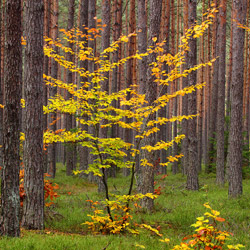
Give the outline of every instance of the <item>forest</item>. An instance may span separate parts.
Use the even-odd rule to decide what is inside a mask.
[[[0,249],[47,249],[51,250],[106,249],[168,249],[175,250],[250,249],[250,151],[249,147],[250,115],[250,0],[244,0],[20,0],[0,0],[0,177],[1,181],[0,212]]]

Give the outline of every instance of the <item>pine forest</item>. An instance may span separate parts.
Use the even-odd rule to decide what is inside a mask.
[[[0,249],[69,250],[167,249],[176,250],[250,249],[250,41],[250,0],[11,0],[0,0],[0,213]]]

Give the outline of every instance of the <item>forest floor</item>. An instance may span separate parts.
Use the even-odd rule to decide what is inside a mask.
[[[244,180],[244,195],[238,199],[228,199],[227,190],[228,186],[222,187],[218,187],[215,183],[215,174],[200,174],[200,190],[195,192],[185,190],[185,186],[186,178],[180,174],[174,175],[170,174],[165,178],[161,175],[156,176],[156,188],[161,187],[161,193],[155,201],[155,210],[150,214],[143,211],[137,210],[132,213],[134,221],[147,224],[159,229],[162,234],[171,240],[167,244],[159,241],[159,237],[148,231],[143,231],[138,235],[93,235],[87,230],[87,226],[82,224],[89,219],[88,214],[92,214],[91,204],[85,200],[100,201],[104,199],[102,194],[98,194],[96,185],[76,176],[67,177],[65,171],[60,165],[56,178],[52,181],[61,187],[58,191],[59,197],[55,200],[53,205],[46,209],[46,223],[45,230],[41,231],[33,231],[21,230],[21,237],[12,239],[4,237],[0,237],[0,250],[8,249],[17,250],[29,249],[40,250],[101,250],[108,249],[120,250],[141,249],[143,248],[156,250],[165,249],[172,249],[175,245],[180,244],[183,237],[193,233],[195,228],[189,226],[195,222],[197,217],[203,215],[206,210],[202,204],[208,202],[212,208],[221,212],[220,216],[226,219],[226,222],[222,223],[222,229],[233,233],[231,244],[240,243],[244,245],[246,250],[250,250],[250,180]],[[119,174],[117,178],[109,178],[108,181],[113,193],[118,193],[122,190],[128,190],[129,177],[123,177]]]

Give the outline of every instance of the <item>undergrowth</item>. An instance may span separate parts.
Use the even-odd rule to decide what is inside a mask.
[[[141,229],[139,235],[133,235],[126,233],[119,235],[100,235],[92,236],[87,225],[81,224],[90,219],[87,214],[92,214],[91,204],[85,200],[103,201],[103,195],[97,193],[97,188],[95,184],[86,182],[88,181],[75,176],[66,177],[62,167],[60,164],[56,179],[52,181],[58,184],[60,188],[57,192],[60,195],[49,208],[46,208],[46,230],[37,232],[22,230],[22,237],[18,239],[1,238],[0,243],[0,249],[11,249],[15,250],[30,249],[46,249],[50,250],[75,249],[109,249],[143,249],[171,249],[180,244],[183,238],[194,233],[194,228],[190,226],[196,222],[196,218],[201,216],[206,210],[202,204],[209,202],[210,206],[221,213],[221,217],[225,218],[226,222],[222,223],[221,230],[231,232],[233,235],[230,245],[234,245],[240,243],[246,247],[243,249],[250,249],[250,241],[249,237],[250,229],[250,196],[249,198],[250,187],[249,180],[244,180],[244,195],[238,199],[229,200],[227,193],[228,186],[220,187],[215,185],[215,174],[206,175],[201,173],[200,177],[201,189],[197,192],[190,192],[185,189],[186,178],[180,174],[167,176],[163,177],[162,175],[156,176],[156,189],[161,185],[161,192],[155,203],[155,210],[150,214],[143,210],[139,206],[130,211],[133,217],[133,221],[138,224],[146,224],[159,231],[158,232],[171,240],[167,243],[163,243],[159,241],[159,237],[155,233],[146,231]],[[112,194],[120,194],[119,190],[123,190],[129,177],[122,177],[119,173],[117,178],[109,178],[108,180]]]

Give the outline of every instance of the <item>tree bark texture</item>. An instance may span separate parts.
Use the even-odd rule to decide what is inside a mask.
[[[91,29],[95,29],[96,27],[96,21],[94,18],[96,15],[96,0],[90,0],[88,6],[88,28]],[[96,49],[95,39],[90,40],[89,38],[88,43],[88,47],[93,49],[93,56],[95,55]],[[89,60],[88,63],[88,71],[91,73],[93,73],[95,69],[95,65],[94,62]],[[95,158],[95,156],[91,154],[89,154],[89,159],[88,157],[89,164],[92,164]],[[94,128],[93,126],[89,126],[88,128],[88,132],[93,135],[95,134]],[[88,177],[89,180],[93,182],[93,181],[97,180],[96,179],[91,172]],[[89,87],[89,90],[94,86],[92,82],[91,84],[92,80],[90,76],[88,80],[91,83]],[[93,103],[93,100],[89,100],[90,104]]]
[[[25,134],[24,153],[24,157],[25,175],[24,180],[25,198],[22,223],[22,226],[27,229],[44,229],[44,189],[43,166],[43,128],[42,124],[43,118],[43,64],[41,63],[43,60],[43,21],[44,6],[42,0],[26,1],[26,36],[27,43],[25,51],[25,70],[24,74],[25,104],[25,125],[24,130]]]
[[[166,41],[164,47],[164,53],[169,53],[169,43],[170,33],[169,35],[170,29],[170,0],[165,0],[167,1],[163,1],[162,14],[162,26],[163,28],[162,32],[163,37]],[[167,123],[168,124],[159,125],[160,130],[157,134],[157,140],[159,141],[161,140],[165,141],[169,139],[169,136],[167,132],[169,131],[169,124]],[[161,117],[166,117],[166,119],[169,115],[169,105],[164,106],[166,107],[161,108],[158,112],[158,116]],[[166,160],[167,155],[167,151],[165,150],[161,150],[158,155],[159,159],[161,163],[166,163],[167,159]],[[164,86],[160,86],[160,90],[159,90],[162,95],[166,94],[168,91],[169,86],[165,85]],[[159,169],[160,173],[165,174],[166,174],[167,170],[167,168],[165,167],[161,167],[157,169]],[[163,69],[167,74],[168,72],[168,66],[169,65],[165,64],[163,65]],[[166,76],[163,77],[166,79]],[[163,6],[166,5],[165,7]]]
[[[144,0],[138,0],[137,2],[138,10],[137,17],[138,21],[137,25],[138,29],[138,52],[141,53],[146,53],[147,49],[147,28],[146,1]],[[147,78],[147,57],[142,57],[142,59],[138,61],[139,82],[139,93],[141,94],[145,94],[145,85]],[[138,192],[142,192],[139,187],[142,187],[142,179],[140,178],[142,169],[144,167],[140,166],[139,162],[138,160],[136,164],[136,168],[137,182]],[[129,73],[127,68],[127,76],[128,74]],[[139,159],[139,155],[137,158]]]
[[[135,59],[129,59],[127,63],[127,68],[126,77],[127,75],[126,82],[126,88],[130,88],[130,86],[134,84],[134,70],[136,67],[136,63]],[[129,16],[130,14],[129,21],[129,31],[128,29],[129,34],[130,34],[136,31],[136,27],[135,6],[136,5],[135,0],[134,0],[130,2],[130,7]],[[132,35],[129,39],[128,48],[128,56],[133,56],[136,52],[136,37]],[[125,141],[129,143],[133,143],[133,131],[130,129],[126,128],[124,131],[124,137]],[[143,5],[142,1],[138,1],[138,17],[142,18],[143,14],[143,13],[139,13],[139,11],[143,11]],[[130,170],[127,168],[125,168],[123,172],[125,176],[129,176]],[[125,121],[126,123],[130,123],[132,122],[132,118],[125,117]],[[125,159],[126,161],[130,161],[130,155],[127,151],[127,156]],[[130,93],[128,93],[127,96],[127,100],[131,99],[130,98]],[[147,47],[147,44],[145,40],[144,39],[144,43]],[[127,110],[130,107],[126,107]],[[145,13],[145,7],[144,9],[144,13]],[[144,25],[146,25],[145,22]]]
[[[51,17],[50,19],[51,1],[49,0],[45,0],[44,3],[44,36],[45,36],[49,37],[50,31],[50,23]],[[49,75],[49,58],[46,56],[44,56],[44,60],[43,62],[44,66],[43,70],[45,75]],[[45,85],[43,89],[43,105],[46,106],[47,106],[48,94],[48,87]],[[44,151],[43,157],[44,167],[44,172],[47,172],[48,166],[48,156],[47,151]],[[43,130],[45,131],[48,127],[48,116],[49,115],[45,114],[43,116]]]
[[[80,14],[79,20],[80,18],[79,24],[79,28],[83,34],[87,35],[87,31],[84,27],[88,27],[88,0],[82,0],[80,1],[80,5],[79,16]],[[87,170],[88,166],[88,148],[86,147],[79,146],[80,169],[81,170]],[[84,68],[86,71],[88,68],[88,61],[86,60],[82,61],[81,59],[79,63],[80,67],[80,68]],[[87,80],[87,78],[81,77],[79,79],[79,87],[80,89]],[[86,131],[88,130],[88,126],[86,125],[80,124],[81,129]],[[85,47],[87,47],[87,40],[85,36],[82,40],[85,44]],[[85,116],[84,119],[87,120],[87,116]]]
[[[198,180],[197,161],[197,138],[196,129],[197,119],[188,119],[188,159],[187,180],[187,184],[186,188],[190,190],[198,190],[199,188]],[[189,41],[189,45],[190,49],[188,52],[188,68],[194,67],[197,63],[197,44],[195,38],[191,37]],[[196,0],[189,0],[188,19],[189,28],[196,24],[196,10],[197,4]],[[197,112],[196,96],[196,92],[188,94],[188,115],[195,115]],[[192,86],[192,85],[196,84],[197,76],[196,70],[189,74],[188,79],[188,86]]]
[[[22,71],[21,35],[21,1],[7,0],[6,3],[5,35],[6,39],[5,46],[5,69],[4,90],[5,96],[3,120],[3,163],[1,187],[1,234],[8,236],[17,237],[20,235],[19,218],[20,202],[19,187],[19,169],[20,159],[19,155],[20,133],[20,123],[21,125],[20,117],[21,109],[20,105],[21,93]]]
[[[245,33],[244,29],[238,27],[238,25],[235,21],[233,24],[233,46],[232,69],[231,98],[231,108],[229,138],[229,192],[229,197],[236,197],[242,194],[242,145],[243,141],[242,134],[242,124],[243,120],[242,116],[243,104],[243,70],[244,68],[243,61]],[[233,18],[239,23],[244,25],[246,17],[246,0],[233,0]]]
[[[102,24],[106,27],[103,27],[102,36],[102,42],[101,47],[102,45],[102,51],[103,51],[110,46],[110,27],[111,15],[110,4],[110,0],[103,0],[102,9]],[[98,192],[103,192],[105,191],[105,187],[104,182],[106,181],[107,177],[107,169],[104,169],[102,177],[98,179]],[[108,95],[109,91],[109,72],[105,72],[104,75],[105,79],[102,81],[101,86],[102,91],[106,92]],[[100,126],[100,130],[99,132],[100,138],[108,138],[108,129],[107,127],[101,128]],[[107,124],[107,120],[103,120],[101,125],[103,125]],[[109,54],[105,55],[108,56],[103,60],[109,60],[110,56]],[[104,158],[107,155],[103,155]]]
[[[149,24],[150,22],[149,30],[148,43],[148,47],[156,45],[152,38],[157,38],[158,42],[160,31],[161,13],[162,7],[161,0],[150,0],[150,15]],[[154,169],[150,166],[146,166],[141,169],[141,176],[138,178],[142,178],[139,189],[143,194],[150,193],[154,193]],[[152,76],[151,68],[149,66],[147,69],[147,79],[145,87],[146,91],[146,100],[151,106],[157,97],[157,86],[154,80],[154,76]],[[142,154],[142,158],[145,158],[150,163],[154,165],[156,161],[154,152],[148,152],[143,150]],[[142,207],[146,208],[147,210],[152,211],[154,203],[152,199],[148,198],[144,198],[142,201]],[[146,145],[155,145],[156,141],[156,134],[154,133],[144,139],[143,144]],[[156,53],[151,53],[148,57],[148,62],[147,60],[148,65],[156,61]],[[154,113],[150,115],[149,120],[156,120],[156,114]]]
[[[211,102],[210,111],[209,124],[209,128],[208,141],[209,139],[208,147],[208,151],[209,159],[208,164],[206,167],[206,172],[208,173],[212,171],[213,163],[215,163],[215,147],[214,143],[216,136],[215,137],[216,129],[217,116],[218,96],[218,77],[219,61],[218,59],[214,62],[213,66],[212,81],[212,85]],[[219,48],[218,43],[218,31],[217,33],[218,19],[217,14],[215,14],[215,20],[213,26],[213,45],[212,43],[213,49],[213,58],[215,58],[220,55],[218,53]],[[215,0],[215,4],[217,5],[217,0]]]
[[[75,169],[74,154],[75,149],[75,145],[74,145],[70,143],[66,146],[66,175],[72,175],[72,171]],[[75,4],[75,0],[69,0],[69,6],[68,19],[67,30],[70,31],[74,26],[74,22]],[[66,114],[66,130],[68,131],[73,128],[73,118],[71,114]],[[67,70],[67,77],[66,75],[67,80],[66,80],[69,84],[73,83],[73,74],[74,73],[69,70]],[[73,62],[73,56],[70,52],[66,54],[67,61],[72,62]],[[66,99],[68,100],[72,98],[72,95],[68,92],[66,92]],[[68,46],[72,51],[73,49],[73,43],[69,41]]]
[[[181,160],[182,169],[182,173],[185,174],[187,174],[188,162],[188,120],[184,119],[181,124],[181,130],[183,135],[184,133],[186,137],[183,139],[182,143],[181,150],[184,156]],[[183,17],[184,15],[184,32],[186,32],[188,28],[188,0],[184,0]],[[188,115],[188,95],[184,95],[182,98],[182,115]],[[188,78],[186,77],[182,79],[182,88],[184,88],[188,86]],[[187,61],[188,59],[186,55],[185,61],[186,59],[186,64],[183,65],[183,70],[187,69]]]
[[[53,0],[52,4],[51,13],[52,13],[51,18],[51,36],[53,40],[56,40],[58,37],[58,0]],[[55,178],[56,170],[56,144],[54,143],[49,145],[48,150],[48,174],[53,178]],[[55,112],[48,114],[48,123],[49,129],[53,130],[51,131],[56,131],[56,129],[57,123],[56,125],[57,114]],[[51,61],[51,77],[57,79],[58,79],[58,64],[53,58]],[[50,98],[54,97],[57,93],[57,87],[53,86],[49,86],[49,94]],[[57,55],[59,52],[58,47],[54,45],[53,44],[53,49]]]
[[[2,62],[1,47],[0,49],[0,103],[3,104],[3,93],[4,95],[3,86],[3,77],[1,67]],[[3,109],[1,109],[0,112],[0,145],[3,145]],[[2,5],[2,1],[0,0],[0,7],[1,5],[0,12],[0,48],[2,45],[1,43],[2,39],[2,25],[3,21],[2,16],[2,9],[3,9]],[[4,165],[3,164],[3,157],[2,152],[3,154],[3,148],[0,148],[0,166]]]
[[[224,184],[224,178],[225,160],[224,137],[225,115],[225,87],[226,55],[226,5],[228,1],[224,0],[220,2],[220,6],[218,18],[219,22],[218,31],[218,45],[219,49],[218,51],[220,56],[218,60],[219,60],[218,83],[218,95],[217,118],[217,128],[216,132],[217,140],[217,146],[216,169],[216,180],[217,184],[222,185]]]

